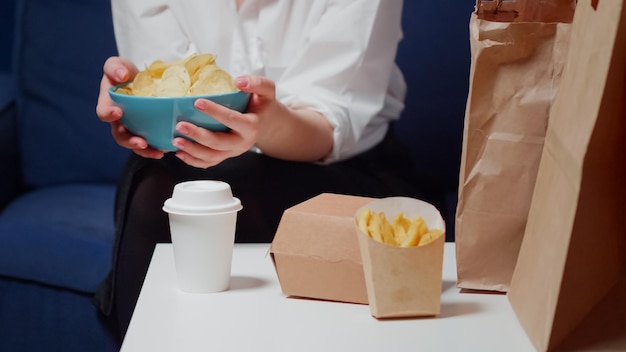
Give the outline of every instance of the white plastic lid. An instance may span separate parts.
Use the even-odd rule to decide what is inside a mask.
[[[172,196],[164,202],[163,210],[169,213],[196,215],[222,213],[237,211],[241,210],[242,206],[240,200],[233,196],[229,184],[221,181],[207,180],[197,180],[184,182],[177,184],[174,188]]]

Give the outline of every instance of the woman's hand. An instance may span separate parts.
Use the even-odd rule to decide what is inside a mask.
[[[195,143],[184,138],[174,138],[173,143],[179,150],[175,155],[188,164],[200,168],[207,168],[218,164],[225,159],[243,154],[256,144],[266,155],[286,160],[309,161],[318,161],[329,153],[332,148],[333,128],[321,113],[311,110],[296,110],[288,108],[276,100],[274,81],[260,76],[242,76],[235,80],[236,86],[242,91],[251,93],[250,101],[246,113],[240,113],[204,99],[196,99],[195,108],[209,115],[231,129],[229,132],[213,132],[186,122],[179,122],[175,128],[179,133],[193,139]]]
[[[124,58],[116,57],[111,57],[106,60],[103,69],[104,73],[101,82],[99,95],[96,110],[97,115],[101,121],[106,122],[110,124],[113,137],[119,146],[133,150],[135,153],[144,157],[157,159],[163,157],[164,152],[148,146],[146,140],[141,137],[134,135],[124,127],[120,120],[122,116],[123,112],[111,99],[108,93],[108,89],[112,86],[131,80],[136,75],[138,71],[134,64]]]

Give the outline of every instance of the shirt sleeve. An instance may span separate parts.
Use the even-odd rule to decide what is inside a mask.
[[[188,56],[197,50],[181,26],[167,2],[162,0],[112,0],[111,3],[116,41],[119,55],[128,59],[135,63],[140,70],[146,67],[155,60],[172,61]]]
[[[384,138],[390,120],[397,118],[403,107],[405,88],[401,73],[395,65],[397,46],[402,37],[401,24],[402,0],[373,1],[369,0],[343,0],[331,2],[316,25],[308,32],[305,44],[282,75],[277,85],[277,94],[283,103],[291,107],[315,109],[325,115],[334,128],[334,150],[321,162],[328,163],[347,158],[372,147]]]

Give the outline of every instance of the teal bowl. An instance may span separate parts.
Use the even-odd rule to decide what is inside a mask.
[[[229,93],[211,95],[172,97],[153,97],[133,96],[117,93],[116,89],[127,83],[109,88],[109,94],[111,98],[123,111],[123,116],[121,120],[125,127],[134,134],[143,137],[151,147],[166,151],[174,151],[178,149],[171,144],[174,137],[184,137],[176,132],[175,127],[178,122],[185,121],[212,131],[229,131],[227,127],[208,115],[195,109],[193,103],[201,97],[239,112],[245,112],[251,95],[240,91]]]

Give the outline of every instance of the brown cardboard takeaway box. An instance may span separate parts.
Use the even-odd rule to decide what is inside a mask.
[[[270,252],[283,293],[292,296],[353,303],[368,304],[368,298],[358,241],[355,230],[355,211],[373,200],[372,198],[324,193],[287,209],[284,213],[270,248]]]

